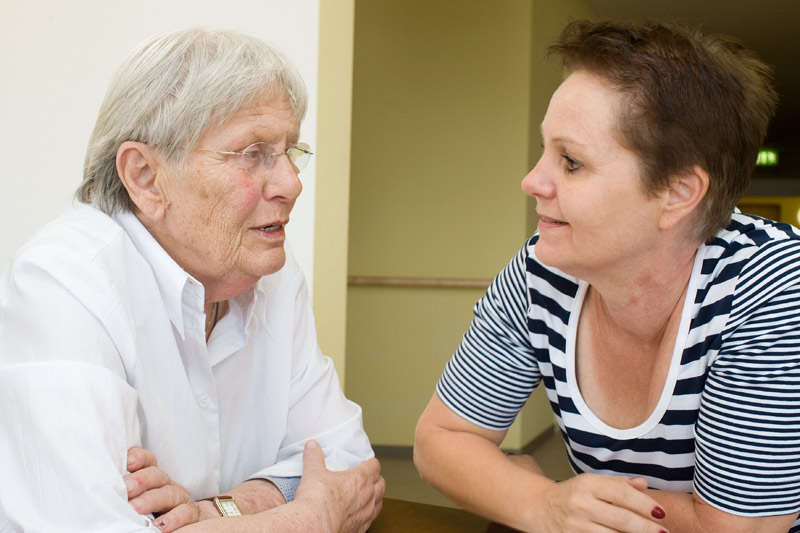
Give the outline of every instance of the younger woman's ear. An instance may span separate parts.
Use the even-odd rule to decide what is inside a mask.
[[[168,192],[163,174],[165,169],[161,158],[153,148],[143,143],[132,141],[126,141],[117,150],[116,165],[118,174],[132,201],[142,215],[154,221],[159,220],[163,217],[169,205]]]
[[[697,164],[682,173],[673,177],[667,195],[666,202],[663,207],[660,223],[661,229],[668,229],[674,227],[682,221],[692,222],[693,214],[707,193],[709,184],[709,174]]]

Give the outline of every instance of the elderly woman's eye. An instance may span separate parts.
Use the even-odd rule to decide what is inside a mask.
[[[260,146],[250,146],[242,152],[243,157],[247,160],[256,161],[263,158],[264,149]]]
[[[565,154],[561,156],[566,161],[565,168],[566,173],[572,173],[576,171],[581,167],[581,163]]]

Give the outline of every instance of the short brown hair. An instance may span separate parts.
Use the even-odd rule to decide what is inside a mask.
[[[736,204],[748,188],[757,157],[777,103],[777,94],[771,84],[771,69],[733,38],[717,35],[703,35],[697,31],[666,24],[575,21],[567,25],[560,37],[548,50],[548,54],[558,54],[569,71],[584,70],[609,82],[614,90],[623,97],[617,116],[618,140],[637,155],[641,163],[643,187],[652,194],[668,188],[673,177],[697,165],[710,175],[709,189],[699,208],[695,236],[705,241],[711,239],[730,222],[730,216]]]

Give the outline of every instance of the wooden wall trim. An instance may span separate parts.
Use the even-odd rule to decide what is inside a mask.
[[[407,288],[445,288],[468,289],[481,289],[486,290],[489,286],[492,280],[478,279],[445,278],[409,277],[365,276],[348,276],[348,286],[392,287]]]

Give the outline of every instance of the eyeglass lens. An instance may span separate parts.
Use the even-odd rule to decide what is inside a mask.
[[[291,147],[284,152],[275,152],[272,146],[263,142],[257,142],[247,147],[242,153],[242,160],[244,168],[252,173],[262,170],[270,170],[273,166],[278,157],[285,154],[299,172],[305,168],[312,154],[309,144],[303,143],[299,143]]]

